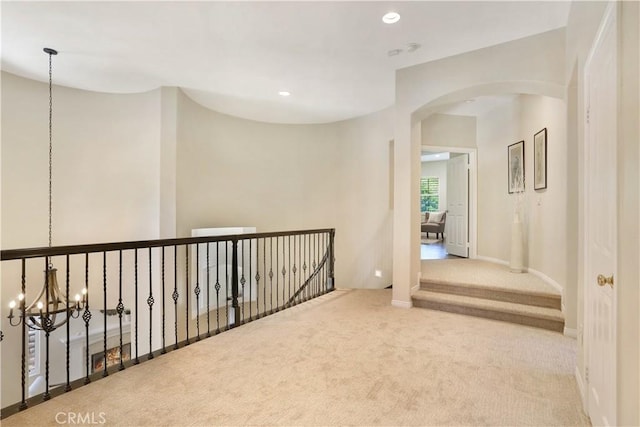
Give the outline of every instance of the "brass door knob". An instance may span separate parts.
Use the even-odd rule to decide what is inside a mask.
[[[599,274],[597,278],[598,285],[602,287],[608,284],[609,285],[613,288],[614,284],[614,279],[613,275],[609,277],[607,277],[601,274]]]

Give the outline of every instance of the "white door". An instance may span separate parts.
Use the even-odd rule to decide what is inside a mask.
[[[616,287],[615,283],[616,261],[616,228],[617,200],[616,194],[617,116],[617,68],[616,9],[614,5],[610,5],[585,68],[586,94],[586,132],[585,136],[586,172],[586,185],[585,242],[586,246],[585,273],[585,340],[586,364],[585,379],[587,391],[587,410],[593,425],[616,425]]]
[[[469,172],[468,161],[469,155],[465,153],[452,158],[447,163],[447,212],[445,229],[446,245],[446,250],[450,254],[468,258],[468,214]]]

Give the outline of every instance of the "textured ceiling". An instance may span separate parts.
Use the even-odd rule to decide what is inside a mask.
[[[568,2],[427,2],[205,2],[10,2],[2,1],[2,70],[30,78],[47,81],[47,56],[41,51],[46,45],[61,52],[54,60],[54,82],[66,86],[113,93],[143,92],[162,86],[180,86],[194,100],[217,111],[254,120],[285,123],[319,123],[343,120],[389,107],[394,101],[394,74],[397,69],[469,51],[565,26],[570,6]],[[382,23],[381,16],[390,9],[401,13],[401,20],[392,26]],[[407,53],[408,43],[418,43],[422,48]],[[398,56],[389,57],[386,52],[393,49],[404,49]],[[284,98],[278,95],[279,90],[291,91],[291,96]]]

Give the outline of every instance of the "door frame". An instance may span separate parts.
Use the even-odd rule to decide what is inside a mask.
[[[590,248],[589,241],[592,231],[589,226],[591,222],[589,182],[586,168],[589,163],[589,151],[590,125],[588,119],[590,104],[589,98],[590,92],[590,67],[595,53],[602,43],[608,26],[611,20],[615,20],[619,27],[618,7],[615,1],[610,0],[607,5],[597,32],[585,61],[583,73],[584,84],[583,89],[583,107],[582,122],[584,134],[582,159],[583,165],[581,178],[585,188],[583,204],[584,220],[584,226],[581,234],[583,239],[582,258],[583,315],[582,350],[583,371],[582,376],[582,399],[584,412],[590,417],[590,387],[589,383],[590,351],[590,339],[592,324],[589,308],[590,303],[594,297],[595,286],[590,273]],[[613,401],[614,411],[612,422],[615,426],[617,415],[617,396],[615,392],[617,388],[617,331],[617,286],[614,286],[613,290],[614,328],[615,356],[613,361],[615,376],[610,380],[614,383],[612,387],[614,391]],[[614,256],[613,277],[618,278],[617,257]],[[619,43],[619,36],[616,28],[616,43]],[[619,85],[619,78],[616,74],[616,84]],[[617,224],[614,228],[616,235],[618,232]],[[615,155],[617,156],[617,142]],[[619,209],[617,203],[615,209]],[[618,86],[618,97],[620,92]]]
[[[469,218],[468,236],[469,246],[469,259],[477,258],[477,175],[477,148],[422,145],[421,152],[428,151],[462,153],[469,154]]]

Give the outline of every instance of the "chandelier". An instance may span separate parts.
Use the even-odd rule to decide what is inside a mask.
[[[59,287],[56,274],[57,270],[53,265],[50,257],[47,257],[47,268],[45,272],[44,285],[35,299],[30,303],[26,304],[24,292],[18,295],[18,303],[14,300],[9,303],[10,313],[8,317],[12,326],[17,326],[25,322],[30,329],[41,330],[49,333],[66,323],[70,317],[77,318],[80,312],[86,303],[86,288],[82,290],[82,296],[77,293],[72,303]],[[56,50],[49,48],[42,49],[49,57],[49,159],[48,218],[48,240],[49,248],[52,247],[52,134],[52,56],[59,54]],[[19,313],[13,314],[16,307]]]

